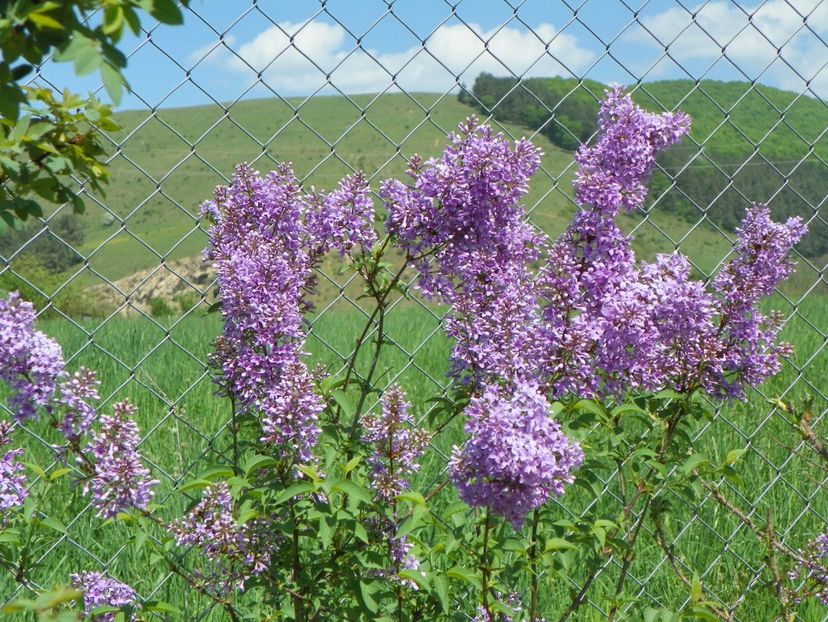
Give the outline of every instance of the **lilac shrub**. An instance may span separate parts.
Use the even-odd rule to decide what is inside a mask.
[[[799,604],[778,578],[784,542],[725,498],[718,483],[739,480],[734,464],[743,452],[726,452],[724,461],[700,454],[692,440],[715,400],[737,400],[774,373],[791,348],[777,340],[782,318],[761,312],[759,305],[792,270],[789,252],[807,231],[800,218],[776,223],[765,205],[747,209],[730,261],[707,283],[693,278],[689,259],[678,252],[640,262],[617,220],[623,213],[643,208],[657,156],[689,133],[690,119],[681,112],[653,114],[635,105],[620,88],[613,88],[601,105],[598,136],[577,151],[573,223],[554,241],[533,228],[522,203],[542,152],[524,138],[513,143],[473,117],[462,122],[439,158],[411,157],[405,182],[389,178],[376,191],[386,214],[384,238],[377,235],[373,190],[362,172],[347,176],[331,191],[304,189],[288,163],[263,176],[244,163],[201,209],[211,224],[205,257],[215,269],[223,330],[211,358],[220,395],[231,399],[232,417],[224,434],[210,439],[211,465],[165,498],[139,451],[141,439],[129,401],[98,413],[99,383],[90,370],[68,372],[58,343],[36,330],[34,308],[14,294],[0,301],[0,378],[10,387],[8,403],[16,427],[0,422],[0,530],[13,530],[0,543],[0,566],[28,582],[26,549],[8,564],[1,543],[63,523],[47,518],[40,487],[72,470],[100,519],[124,518],[134,533],[126,547],[153,547],[148,564],[222,610],[232,622],[249,619],[334,620],[504,620],[524,622],[571,619],[586,601],[601,605],[609,622],[620,616],[667,619],[731,619],[736,606],[710,599],[666,530],[673,507],[698,507],[711,498],[760,539],[783,619]],[[453,384],[425,404],[413,404],[381,355],[397,345],[386,333],[386,314],[410,277],[426,300],[447,306],[444,327],[453,344],[447,373]],[[338,260],[363,281],[365,326],[340,364],[310,366],[307,345],[318,267]],[[691,594],[676,611],[656,610],[625,586],[644,546],[660,550]],[[96,572],[70,575],[88,617],[97,606],[171,611],[171,607],[139,600],[134,589]],[[12,428],[35,426],[45,418],[60,437],[54,455],[73,467],[29,478],[22,449],[12,447]],[[787,556],[798,563],[788,576],[825,603],[825,535],[807,550]],[[203,492],[181,515],[173,496],[195,489]],[[425,451],[450,454],[447,469],[434,469]],[[579,491],[564,513],[556,502],[577,482]],[[540,596],[557,579],[563,587],[553,599]]]

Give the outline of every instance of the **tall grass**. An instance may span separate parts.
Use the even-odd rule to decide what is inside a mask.
[[[198,314],[180,319],[114,318],[106,322],[43,321],[40,327],[60,342],[73,370],[81,365],[97,370],[102,381],[101,394],[104,409],[114,401],[128,397],[138,406],[138,422],[145,437],[142,449],[160,482],[157,499],[163,502],[174,487],[229,455],[230,439],[224,428],[231,416],[230,403],[217,397],[205,362],[221,326],[219,316]],[[828,368],[828,353],[821,332],[828,332],[828,297],[812,296],[794,308],[780,298],[771,303],[790,316],[782,336],[796,345],[797,352],[778,375],[742,402],[723,405],[714,420],[699,429],[694,449],[720,461],[732,448],[749,448],[738,466],[745,483],[729,493],[759,520],[771,518],[792,546],[800,546],[825,527],[828,510],[825,475],[810,462],[785,415],[774,409],[765,396],[777,395],[796,400],[808,392],[816,395],[815,413],[822,413],[828,405],[821,393]],[[120,523],[101,525],[77,487],[67,484],[55,491],[60,500],[47,505],[68,528],[56,546],[35,551],[31,580],[45,588],[66,581],[69,573],[104,567],[147,597],[164,599],[185,611],[193,620],[210,604],[183,589],[178,581],[148,564],[149,552],[129,542],[129,530]],[[774,597],[761,586],[764,546],[708,498],[691,507],[676,498],[668,529],[690,574],[697,573],[705,586],[728,602],[741,597],[735,585],[755,581],[736,612],[740,620],[769,620]],[[426,414],[426,400],[447,389],[447,361],[451,346],[439,327],[440,309],[401,299],[388,315],[386,348],[379,374],[380,383],[399,382],[409,395],[419,418]],[[310,319],[311,334],[307,346],[314,361],[333,374],[340,369],[367,317],[355,306],[342,302]],[[679,607],[689,595],[667,567],[659,550],[647,549],[632,563],[630,589],[642,591],[665,606]],[[417,485],[428,489],[445,477],[446,457],[454,443],[462,442],[462,421],[458,420],[436,437],[419,473]],[[568,588],[545,575],[544,605],[551,620],[568,600]],[[43,463],[50,455],[43,445],[53,432],[40,423],[27,425],[30,458]],[[562,519],[582,506],[583,496],[572,486],[557,505]],[[13,597],[15,585],[7,576],[0,578],[0,601]],[[612,570],[596,583],[597,593],[612,593]],[[825,613],[815,607],[804,609],[802,619],[817,622]],[[585,607],[576,620],[600,620],[598,610]],[[441,505],[457,498],[450,486],[435,501]],[[169,500],[174,511],[183,511],[187,500]],[[816,432],[824,436],[827,422],[817,419]],[[222,619],[217,610],[205,619]],[[364,370],[367,360],[360,360],[356,368]]]

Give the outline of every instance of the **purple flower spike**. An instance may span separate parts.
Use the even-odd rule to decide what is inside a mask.
[[[24,465],[18,461],[23,452],[22,448],[12,450],[6,450],[0,458],[0,528],[5,523],[10,509],[22,506],[27,496],[25,472]],[[11,443],[11,425],[4,420],[0,425],[0,448]]]
[[[88,616],[97,608],[106,606],[111,607],[125,607],[136,603],[137,596],[132,588],[116,580],[104,576],[98,572],[89,571],[70,575],[71,583],[73,588],[83,593],[84,616]],[[96,622],[114,622],[116,614],[111,612],[95,616]],[[131,620],[137,619],[133,614]]]
[[[505,395],[499,387],[486,386],[482,396],[472,399],[467,409],[466,433],[470,436],[463,448],[454,448],[450,464],[451,476],[462,499],[471,506],[487,507],[496,515],[504,517],[517,529],[521,527],[529,511],[544,504],[552,494],[559,496],[564,493],[564,486],[574,481],[573,471],[583,462],[584,455],[579,445],[566,437],[558,423],[550,417],[548,402],[535,385],[518,383],[513,393]]]
[[[138,428],[133,419],[137,409],[128,402],[124,401],[113,405],[113,414],[100,416],[101,432],[94,432],[89,445],[85,449],[86,453],[94,459],[94,471],[84,490],[87,493],[91,492],[98,516],[107,519],[115,518],[118,513],[130,508],[145,509],[151,500],[153,493],[152,489],[158,482],[150,479],[150,472],[143,464],[137,450],[140,440]]]
[[[430,441],[430,435],[425,431],[414,428],[414,420],[408,412],[410,404],[406,399],[405,394],[399,386],[393,385],[384,394],[382,400],[382,412],[378,415],[368,415],[363,418],[362,424],[365,430],[364,440],[373,445],[374,453],[368,460],[372,468],[371,481],[378,499],[390,502],[409,486],[408,478],[415,474],[419,466],[417,462]]]

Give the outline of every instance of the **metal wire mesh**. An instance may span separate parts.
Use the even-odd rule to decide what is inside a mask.
[[[738,2],[611,3],[620,18],[609,28],[589,18],[607,3],[590,0],[555,4],[567,17],[555,30],[536,27],[525,15],[529,2],[502,0],[497,26],[486,31],[475,25],[474,2],[431,2],[429,9],[439,16],[425,31],[408,23],[413,3],[376,1],[363,19],[353,20],[331,3],[320,1],[299,25],[285,23],[277,6],[255,1],[234,3],[234,18],[217,20],[206,5],[190,3],[185,20],[212,41],[185,59],[170,50],[165,26],[148,27],[127,55],[134,61],[141,55],[151,57],[169,91],[160,98],[133,92],[141,108],[121,114],[123,132],[102,134],[111,155],[112,187],[107,196],[90,194],[80,179],[77,187],[87,206],[88,238],[79,246],[62,237],[54,224],[70,207],[58,205],[4,261],[0,276],[12,277],[40,298],[44,325],[62,336],[71,364],[105,364],[105,402],[130,393],[141,407],[145,449],[157,477],[172,487],[222,458],[229,411],[211,401],[210,376],[205,361],[216,321],[200,317],[213,284],[211,274],[193,258],[207,241],[197,208],[215,185],[229,181],[233,163],[247,160],[262,171],[293,158],[303,183],[329,186],[342,174],[364,168],[373,184],[400,171],[415,148],[435,156],[443,138],[470,108],[456,103],[462,87],[472,107],[508,135],[528,134],[548,151],[526,204],[530,220],[548,233],[558,232],[574,210],[570,187],[574,166],[571,156],[548,142],[544,131],[556,125],[576,139],[559,110],[569,97],[584,92],[600,98],[589,78],[608,64],[617,69],[617,79],[663,109],[680,108],[689,97],[701,98],[717,111],[716,123],[688,141],[689,157],[677,167],[661,166],[664,181],[650,204],[625,222],[630,233],[649,241],[642,254],[684,249],[701,275],[711,274],[726,258],[733,230],[710,217],[710,208],[727,191],[752,200],[734,180],[749,167],[761,165],[778,175],[779,184],[767,199],[771,204],[784,191],[797,195],[814,235],[826,235],[825,187],[814,197],[797,189],[790,179],[808,162],[828,169],[821,150],[828,127],[808,137],[789,118],[796,103],[804,98],[828,112],[819,81],[828,71],[812,60],[826,58],[825,3],[768,0],[756,6]],[[775,446],[783,417],[764,397],[816,395],[814,429],[823,430],[828,401],[823,385],[828,327],[824,313],[825,255],[798,255],[800,277],[776,297],[792,333],[808,347],[786,362],[782,375],[752,396],[748,407],[727,407],[697,433],[700,446],[721,435],[749,451],[763,479],[758,490],[727,488],[747,514],[758,517],[784,503],[776,522],[795,546],[826,523],[825,478],[804,463],[805,445]],[[708,549],[696,564],[678,561],[685,574],[698,573],[713,599],[735,612],[734,620],[756,620],[742,605],[749,594],[733,595],[718,581],[734,572],[752,589],[761,589],[762,563],[743,557],[744,527],[721,519],[708,496],[695,507],[685,507],[686,522],[673,532],[671,546],[695,542]],[[389,344],[400,362],[386,380],[408,382],[425,394],[445,393],[450,386],[433,357],[446,355],[439,307],[401,297],[392,304],[389,317],[400,317],[397,332],[389,330]],[[331,365],[347,360],[353,344],[330,328],[332,318],[368,318],[356,285],[327,264],[321,269],[319,305],[309,324],[311,348]],[[86,536],[90,507],[86,506],[68,521],[66,534],[39,555],[38,563],[62,559],[115,572],[129,561],[128,545],[99,547]],[[44,279],[32,265],[32,247],[42,236],[53,236],[81,259],[55,279]],[[681,606],[687,602],[665,602],[663,573],[670,560],[663,555],[635,567],[630,577],[633,590],[655,605]],[[515,81],[497,101],[482,101],[464,83],[481,60]],[[534,129],[499,121],[498,109],[517,92],[525,93],[544,119]],[[773,113],[774,123],[758,138],[734,123],[735,110],[750,98],[760,99]],[[537,39],[539,54],[515,69],[496,38],[514,28]],[[682,174],[698,164],[727,180],[711,200],[700,200],[680,184]],[[303,45],[302,32],[320,22],[339,29],[344,42],[333,59]],[[551,104],[526,81],[547,67],[575,82],[558,104]],[[747,157],[725,163],[707,156],[707,145],[724,129],[752,145]],[[284,95],[278,70],[287,59],[300,62],[317,81],[298,98]],[[219,92],[205,84],[217,57],[251,77],[239,92]],[[423,62],[446,76],[445,89],[429,95],[407,91],[404,76]],[[266,31],[281,44],[253,63],[233,37],[239,28]],[[649,86],[666,62],[688,82],[678,102],[661,102]],[[367,43],[376,28],[392,28],[412,46],[392,64]],[[470,38],[477,51],[459,63],[432,43],[450,27]],[[795,156],[783,162],[768,158],[761,146],[776,129],[788,129],[798,140]],[[736,101],[723,102],[711,93],[708,79],[724,64],[743,82]],[[376,95],[352,95],[348,72],[356,62],[373,66],[380,74]],[[715,56],[688,64],[678,52],[689,33],[707,38],[719,51]],[[781,67],[798,87],[789,101],[780,104],[760,84]],[[782,38],[763,31],[762,10],[781,7],[798,22]],[[767,62],[745,68],[740,50],[747,36],[765,41],[777,51]],[[614,53],[626,36],[648,44],[659,52],[644,65]],[[599,52],[576,64],[558,50],[574,34],[588,38]],[[716,8],[745,18],[723,36],[704,14]],[[693,217],[664,218],[659,209],[671,194],[679,196]],[[170,106],[185,93],[206,103],[202,108],[181,112]],[[788,43],[807,35],[811,56],[785,54]],[[172,573],[155,577],[145,598],[163,595]],[[656,9],[670,11],[671,26],[666,31],[647,15]],[[431,461],[445,466],[449,444],[435,442]],[[211,607],[203,602],[189,612],[192,620],[209,618]],[[577,517],[580,510],[562,501],[561,516]],[[192,326],[199,321],[210,325],[195,343]],[[35,79],[53,86],[47,65]],[[603,603],[589,602],[593,615],[605,614]],[[608,499],[614,495],[611,474],[603,487]],[[32,443],[49,444],[27,427]]]

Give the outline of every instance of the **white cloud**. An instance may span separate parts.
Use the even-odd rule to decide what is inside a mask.
[[[823,96],[828,94],[828,68],[821,70],[828,60],[828,47],[817,38],[828,34],[828,3],[821,0],[770,0],[754,7],[740,7],[722,0],[718,0],[686,10],[678,6],[641,19],[642,25],[630,31],[625,37],[626,42],[649,45],[660,55],[666,46],[671,57],[680,64],[695,60],[714,62],[723,54],[749,76],[761,76],[762,81],[801,91],[805,88],[805,81],[813,79],[812,89]]]
[[[579,45],[575,36],[559,32],[550,24],[540,24],[531,32],[510,27],[487,31],[475,24],[444,25],[439,28],[422,45],[394,53],[357,49],[354,41],[341,26],[314,20],[298,24],[284,22],[269,28],[251,40],[234,47],[235,56],[222,47],[212,51],[209,60],[255,81],[260,73],[264,81],[273,89],[285,94],[312,93],[325,85],[327,79],[340,90],[350,93],[383,91],[394,84],[408,91],[446,91],[456,86],[458,77],[461,82],[470,82],[483,70],[498,75],[540,76],[569,75],[561,63],[573,71],[584,69],[593,59],[595,54]]]

